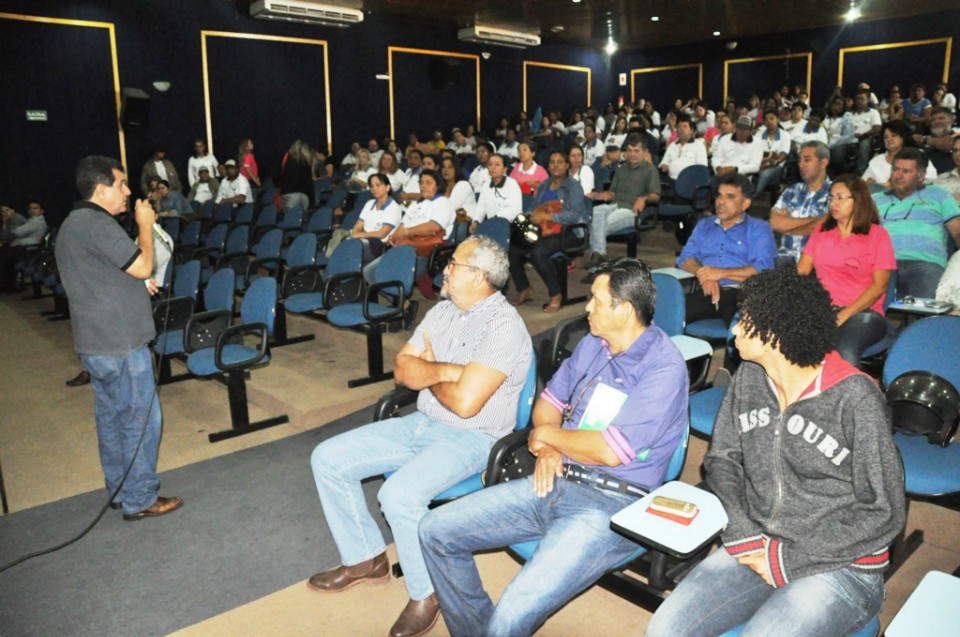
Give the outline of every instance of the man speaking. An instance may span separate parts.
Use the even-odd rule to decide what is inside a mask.
[[[153,375],[151,354],[147,344],[155,335],[149,294],[156,293],[156,286],[149,280],[153,266],[153,209],[145,199],[136,201],[135,219],[139,231],[137,243],[133,243],[113,217],[125,211],[129,191],[121,163],[109,158],[93,156],[81,159],[76,172],[77,188],[84,201],[67,216],[58,235],[55,251],[62,281],[69,300],[75,347],[92,381],[101,463],[108,492],[114,497],[111,508],[122,508],[125,521],[163,515],[183,506],[182,498],[158,496],[157,458],[161,429],[161,412]]]

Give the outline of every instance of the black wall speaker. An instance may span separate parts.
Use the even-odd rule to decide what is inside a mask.
[[[140,89],[132,88],[123,88],[122,93],[121,112],[120,119],[123,127],[137,126],[144,127],[149,124],[150,98],[146,92]]]
[[[459,86],[460,76],[460,67],[461,63],[459,59],[442,57],[431,57],[428,64],[428,73],[432,88],[436,90],[441,90],[451,86]]]

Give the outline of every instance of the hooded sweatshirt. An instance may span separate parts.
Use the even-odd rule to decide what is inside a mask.
[[[819,375],[801,397],[781,413],[776,391],[761,365],[745,362],[734,378],[719,411],[709,451],[704,460],[707,481],[726,509],[730,521],[722,536],[724,547],[734,557],[764,552],[775,587],[779,588],[798,578],[847,567],[880,574],[889,564],[889,546],[904,526],[906,516],[903,470],[886,415],[884,398],[873,380],[832,352],[825,359]]]

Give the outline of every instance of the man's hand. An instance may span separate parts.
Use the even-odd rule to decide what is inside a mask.
[[[646,197],[641,194],[636,200],[632,209],[634,214],[639,214],[643,212],[646,206]]]
[[[664,164],[660,166],[661,173],[662,172],[666,174],[669,170],[669,166],[665,164]]]
[[[709,266],[703,266],[697,270],[696,275],[699,282],[703,285],[709,282],[719,282],[722,277],[722,273],[716,268]]]
[[[432,348],[432,346],[428,335],[425,331],[423,335],[424,343],[424,351],[420,354],[420,358],[428,362],[436,362],[436,358]]]
[[[553,216],[550,212],[538,210],[535,210],[532,215],[532,220],[534,223],[541,224],[545,222],[553,220]]]
[[[146,285],[148,291],[151,296],[157,294],[159,290],[155,279],[151,278],[147,280]]]
[[[537,459],[534,471],[533,480],[533,487],[538,497],[544,497],[552,491],[555,479],[562,476],[563,466],[563,457],[561,453],[552,447],[544,446],[537,453]],[[534,439],[533,434],[530,439]]]
[[[715,169],[715,174],[720,175],[725,175],[736,171],[736,167],[730,166],[722,166]]]
[[[773,580],[766,560],[765,553],[754,553],[749,555],[741,556],[736,558],[739,563],[747,567],[761,577],[767,585],[773,586]]]
[[[137,199],[135,206],[135,217],[137,224],[141,227],[145,226],[152,227],[155,213],[153,208],[147,199]]]
[[[720,287],[718,282],[714,281],[707,281],[700,284],[705,296],[710,296],[712,303],[716,304],[719,303],[720,297]]]

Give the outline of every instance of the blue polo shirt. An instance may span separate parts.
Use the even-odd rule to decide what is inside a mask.
[[[605,340],[591,335],[585,336],[549,382],[541,397],[562,412],[569,409],[572,414],[561,425],[568,430],[587,429],[600,430],[605,441],[621,461],[618,467],[596,466],[590,467],[635,484],[655,488],[663,482],[672,454],[681,440],[687,424],[688,386],[687,368],[682,356],[670,338],[659,327],[651,326],[625,351],[614,355]],[[590,413],[607,412],[601,422]]]
[[[728,229],[724,229],[717,217],[708,217],[698,223],[677,260],[678,267],[691,258],[706,266],[722,268],[734,268],[752,266],[759,272],[774,267],[777,254],[774,236],[768,222],[744,214],[740,220]],[[739,282],[721,278],[720,286],[738,286]]]

